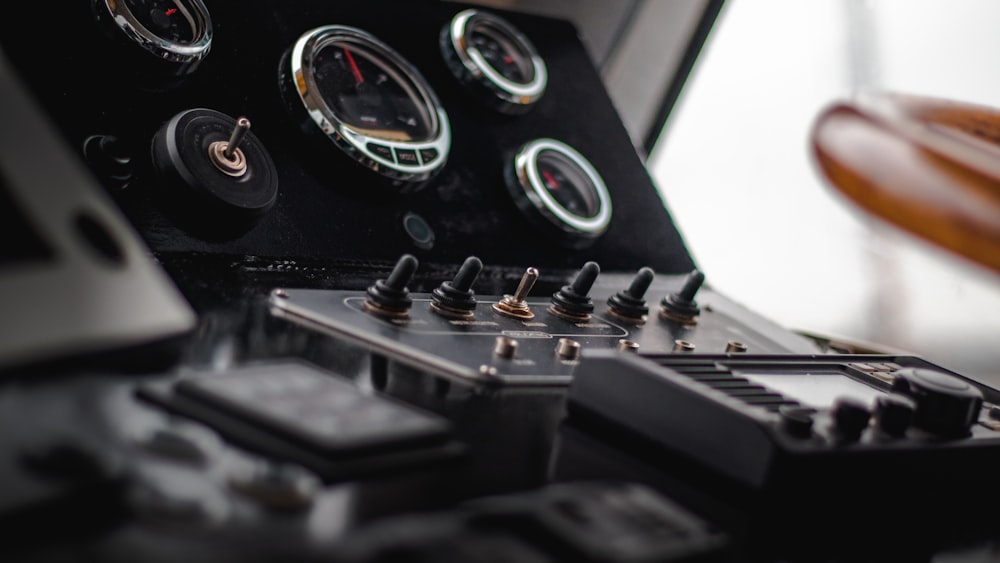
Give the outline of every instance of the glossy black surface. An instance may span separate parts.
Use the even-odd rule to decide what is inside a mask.
[[[464,5],[448,2],[381,2],[373,4],[295,0],[276,7],[271,2],[253,1],[213,5],[214,47],[197,71],[157,90],[135,85],[134,76],[143,68],[122,62],[98,28],[86,6],[68,6],[51,15],[38,3],[26,7],[36,19],[49,22],[49,33],[81,48],[59,50],[45,57],[34,49],[33,31],[9,18],[0,23],[3,48],[51,114],[73,148],[92,134],[114,134],[136,163],[137,171],[127,190],[114,194],[154,251],[206,253],[286,259],[307,258],[348,262],[387,262],[408,251],[427,262],[454,265],[473,253],[492,266],[520,269],[529,264],[539,267],[573,268],[587,259],[599,259],[606,270],[630,270],[647,265],[667,274],[689,271],[692,261],[573,27],[564,21],[516,14],[505,14],[534,44],[551,69],[547,92],[527,116],[505,116],[485,107],[452,77],[437,45],[440,30]],[[288,79],[283,58],[303,32],[328,23],[354,26],[381,38],[415,65],[435,90],[452,123],[452,149],[441,172],[414,192],[402,195],[384,187],[380,177],[341,154],[304,113],[301,102],[278,86]],[[274,209],[252,230],[214,240],[195,237],[164,216],[148,196],[159,179],[145,167],[151,136],[170,117],[193,106],[249,117],[256,135],[269,148],[279,173],[279,194]],[[591,161],[607,182],[613,200],[620,200],[607,233],[584,253],[569,252],[540,233],[520,214],[504,186],[503,172],[510,154],[537,137],[553,137],[575,147]],[[402,218],[411,212],[423,217],[437,236],[432,250],[418,248],[404,230]]]

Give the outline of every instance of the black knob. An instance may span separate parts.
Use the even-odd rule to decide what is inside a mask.
[[[384,316],[395,317],[406,317],[412,304],[407,286],[412,279],[418,265],[417,259],[413,255],[405,254],[398,260],[393,269],[385,280],[378,280],[367,289],[367,298],[364,307],[370,312]]]
[[[936,370],[921,368],[905,368],[896,372],[892,390],[912,398],[916,405],[912,426],[926,432],[944,437],[961,437],[967,435],[971,427],[978,418],[983,400],[982,393],[969,383],[959,378]]]
[[[619,292],[608,298],[607,304],[611,312],[617,315],[628,319],[641,320],[648,312],[648,307],[644,299],[644,295],[654,279],[654,272],[651,268],[643,267],[638,272],[627,289]]]
[[[790,435],[797,438],[805,439],[811,437],[814,421],[815,409],[807,407],[785,405],[779,408],[779,414],[782,428]]]
[[[474,293],[471,288],[482,269],[483,265],[480,259],[474,256],[469,256],[462,264],[453,281],[443,281],[432,293],[432,299],[431,306],[434,311],[447,317],[469,317],[475,309],[477,304]]]
[[[836,400],[833,407],[832,414],[834,429],[839,437],[846,441],[857,441],[862,433],[869,424],[871,412],[866,404],[855,399],[844,397]]]
[[[875,418],[879,429],[889,436],[899,437],[904,435],[911,424],[916,406],[915,402],[907,396],[894,393],[886,395],[881,395],[877,398],[875,408]]]
[[[134,166],[132,155],[118,138],[112,135],[94,135],[84,140],[84,155],[100,179],[106,183],[118,189],[124,188],[133,178]]]
[[[661,311],[666,318],[683,322],[690,322],[702,311],[694,298],[701,287],[705,279],[704,274],[698,270],[693,270],[686,278],[682,287],[679,291],[669,294],[661,300]]]
[[[589,293],[600,272],[599,264],[589,260],[581,269],[571,284],[564,286],[552,296],[549,311],[556,315],[572,321],[585,321],[589,319],[594,309]]]
[[[154,136],[152,142],[152,161],[160,180],[157,195],[164,210],[182,227],[207,238],[230,237],[249,229],[269,211],[276,202],[278,191],[278,173],[271,156],[259,139],[249,129],[249,120],[243,117],[237,119],[212,109],[196,108],[180,112],[163,125]]]

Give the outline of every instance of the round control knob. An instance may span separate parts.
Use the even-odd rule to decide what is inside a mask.
[[[898,394],[880,395],[876,400],[875,411],[875,418],[879,429],[887,435],[895,437],[903,436],[911,424],[916,406],[913,400],[908,397]]]
[[[848,441],[856,441],[860,438],[861,434],[869,424],[871,413],[867,405],[855,399],[845,398],[837,399],[833,407],[832,416],[834,427],[839,437]]]
[[[806,407],[785,405],[779,408],[780,423],[782,428],[791,436],[796,438],[805,439],[811,437],[816,410],[812,408]]]
[[[982,393],[969,383],[951,375],[930,369],[918,368],[906,368],[896,372],[896,377],[893,384],[893,390],[911,398],[916,404],[912,426],[929,433],[946,437],[960,437],[968,434],[971,426],[977,419],[983,400]]]
[[[278,190],[278,174],[274,163],[265,147],[249,128],[249,119],[237,118],[206,108],[194,108],[178,113],[161,127],[152,140],[153,164],[162,181],[161,199],[173,216],[185,226],[196,230],[224,234],[245,230],[261,219],[276,202]]]

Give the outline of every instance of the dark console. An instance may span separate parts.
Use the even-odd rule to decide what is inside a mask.
[[[0,336],[0,560],[11,561],[659,562],[674,561],[892,560],[989,554],[993,516],[990,480],[1000,460],[1000,392],[914,356],[840,354],[725,297],[693,261],[615,108],[577,29],[566,20],[451,2],[412,1],[318,2],[93,1],[64,6],[28,2],[0,22],[0,222]]]

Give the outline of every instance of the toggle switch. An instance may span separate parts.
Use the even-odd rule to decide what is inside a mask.
[[[276,202],[278,190],[278,174],[271,156],[263,144],[250,130],[250,121],[244,117],[236,119],[212,109],[196,108],[179,112],[163,125],[152,139],[152,158],[154,167],[160,178],[158,196],[168,212],[185,227],[207,232],[228,234],[235,229],[245,229],[259,221]]]
[[[696,294],[704,282],[704,274],[698,270],[693,270],[687,277],[682,287],[679,291],[669,294],[661,300],[660,314],[663,318],[685,324],[697,324],[697,317],[701,311],[695,299]]]
[[[588,261],[581,269],[571,284],[564,286],[551,297],[551,304],[548,310],[551,314],[571,322],[588,322],[591,318],[594,307],[589,293],[600,272],[600,267],[596,262]]]
[[[518,287],[513,295],[504,295],[502,299],[493,305],[493,309],[499,314],[517,319],[526,320],[534,319],[534,314],[528,305],[525,300],[538,278],[539,274],[538,269],[529,266],[526,270],[519,283]]]
[[[208,148],[209,158],[215,167],[225,174],[237,178],[246,174],[247,170],[246,154],[238,147],[250,129],[250,123],[247,118],[242,116],[237,119],[228,141],[213,141]]]
[[[607,299],[608,310],[612,315],[635,324],[641,324],[645,322],[648,309],[644,296],[654,278],[654,272],[651,268],[643,267],[638,272],[627,289],[619,292]]]
[[[431,310],[436,313],[447,318],[458,319],[473,319],[477,303],[474,293],[471,288],[482,269],[483,265],[480,259],[474,256],[470,256],[465,260],[454,278],[451,282],[443,281],[432,293]]]
[[[417,259],[412,255],[404,254],[397,262],[387,278],[383,280],[378,280],[367,288],[364,309],[373,314],[384,317],[398,319],[407,319],[412,303],[407,286],[413,278],[418,265]]]

